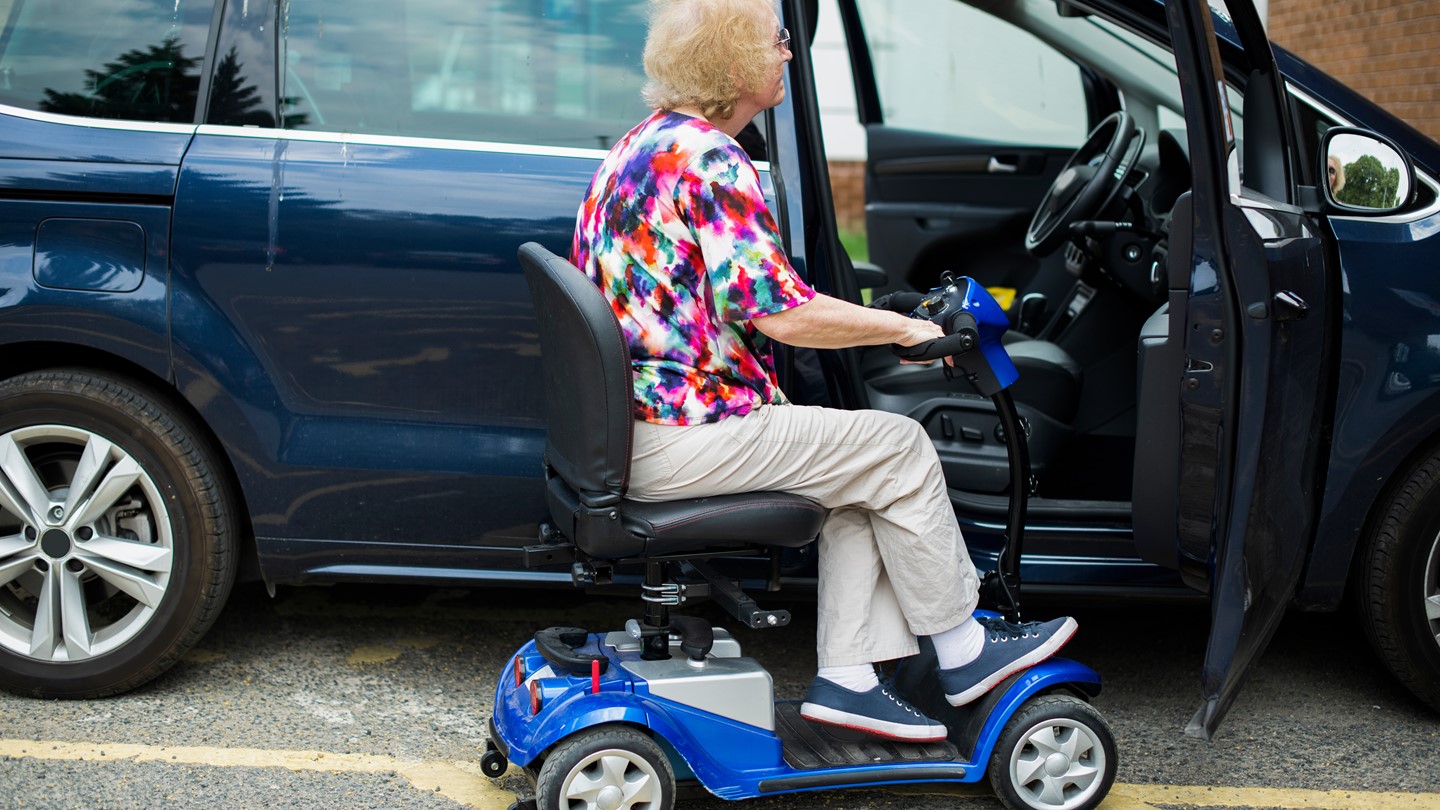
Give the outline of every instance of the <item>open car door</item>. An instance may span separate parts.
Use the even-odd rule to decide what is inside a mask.
[[[1212,736],[1289,605],[1313,539],[1323,478],[1325,439],[1335,389],[1331,371],[1339,281],[1314,220],[1295,203],[1309,190],[1297,187],[1297,162],[1315,157],[1297,154],[1288,96],[1251,0],[1167,0],[1166,11],[1182,85],[1193,180],[1191,195],[1176,205],[1168,267],[1171,300],[1170,325],[1156,343],[1168,342],[1169,367],[1152,383],[1153,366],[1145,368],[1140,409],[1171,422],[1138,440],[1135,509],[1137,544],[1142,550],[1168,547],[1188,583],[1211,594],[1212,624],[1202,678],[1203,702],[1186,730],[1190,736]],[[1142,469],[1173,482],[1170,493],[1143,493]]]
[[[1116,90],[1082,65],[973,0],[838,0],[854,81],[859,118],[866,132],[865,194],[869,260],[885,268],[893,285],[924,290],[939,284],[941,271],[961,269],[987,287],[1046,292],[1057,303],[1073,282],[1059,254],[1043,262],[1024,250],[1026,229],[1038,205],[1088,131],[1120,105]],[[1004,82],[994,73],[1003,59]]]

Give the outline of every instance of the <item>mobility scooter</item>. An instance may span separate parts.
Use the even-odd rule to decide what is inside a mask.
[[[803,546],[816,538],[826,513],[808,499],[785,493],[764,492],[661,503],[640,503],[624,498],[632,425],[630,357],[617,321],[598,288],[578,269],[533,242],[519,249],[540,327],[547,402],[546,484],[552,523],[541,526],[540,544],[526,548],[527,565],[570,564],[577,587],[605,582],[618,563],[644,566],[644,616],[608,633],[561,627],[541,630],[512,657],[499,678],[482,770],[494,778],[515,762],[533,780],[535,792],[514,807],[667,810],[675,804],[677,783],[697,783],[719,798],[738,799],[804,791],[924,782],[977,783],[987,776],[1000,799],[1011,808],[1082,810],[1102,802],[1118,770],[1115,743],[1107,724],[1086,700],[1100,690],[1099,674],[1076,662],[1054,657],[1015,674],[972,704],[955,709],[944,700],[928,638],[917,656],[899,662],[890,685],[911,704],[948,727],[948,737],[940,743],[898,743],[810,723],[799,716],[799,702],[774,702],[771,675],[724,629],[669,610],[702,599],[714,600],[751,629],[787,625],[788,611],[762,609],[709,563],[716,557],[769,555],[778,580],[778,550]],[[928,295],[897,293],[886,304],[941,324],[946,337],[896,352],[911,360],[951,357],[955,370],[994,400],[1012,474],[1006,548],[981,593],[1018,621],[1019,559],[1029,478],[1024,431],[1007,388],[1018,376],[1000,340],[1009,320],[991,296],[969,278],[950,279]]]

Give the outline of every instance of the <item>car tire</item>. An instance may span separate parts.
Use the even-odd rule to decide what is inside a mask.
[[[1436,452],[1411,469],[1401,480],[1401,484],[1382,503],[1360,559],[1357,596],[1361,622],[1374,649],[1393,674],[1423,702],[1440,712],[1440,452]]]
[[[536,799],[538,810],[586,810],[642,808],[646,810],[672,810],[675,798],[675,776],[668,758],[654,741],[640,730],[625,725],[601,725],[576,733],[555,746],[541,766],[536,784]]]
[[[158,676],[185,655],[214,623],[230,591],[236,568],[237,531],[227,484],[199,431],[158,394],[133,381],[93,371],[66,369],[25,374],[0,382],[0,643],[0,688],[27,695],[50,698],[96,698],[130,690]]]
[[[1071,695],[1047,694],[1026,702],[1008,722],[998,739],[988,765],[989,780],[996,794],[1010,810],[1088,810],[1100,804],[1108,793],[1118,772],[1118,759],[1113,734],[1104,718],[1087,702]]]

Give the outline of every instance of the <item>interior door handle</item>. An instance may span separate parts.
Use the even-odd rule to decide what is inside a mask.
[[[987,171],[990,173],[1014,173],[1018,171],[1019,165],[1018,158],[1013,162],[1002,162],[997,156],[990,156],[987,165]]]

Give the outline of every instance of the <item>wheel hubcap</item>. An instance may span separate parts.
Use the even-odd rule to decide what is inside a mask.
[[[0,647],[45,662],[78,661],[104,654],[124,645],[145,627],[167,591],[173,564],[173,546],[168,511],[154,481],[126,451],[104,438],[81,428],[45,424],[0,434]]]
[[[1093,731],[1083,724],[1067,719],[1051,719],[1038,724],[1027,731],[1011,753],[1009,766],[1012,782],[1021,799],[1028,805],[1039,810],[1066,810],[1079,806],[1091,798],[1100,787],[1106,764],[1103,746]]]
[[[661,778],[651,764],[634,752],[618,749],[611,749],[591,754],[573,768],[562,786],[563,805],[575,810],[642,810],[659,806],[661,799]]]
[[[600,810],[617,810],[625,798],[622,790],[615,786],[607,786],[599,791],[597,795],[597,804]]]
[[[45,532],[41,540],[41,549],[46,555],[55,560],[61,560],[69,554],[72,546],[69,534],[59,529],[52,529]]]
[[[1440,645],[1440,535],[1437,535],[1432,544],[1425,567],[1422,583],[1422,594],[1424,614],[1428,621],[1430,634],[1437,644]]]

